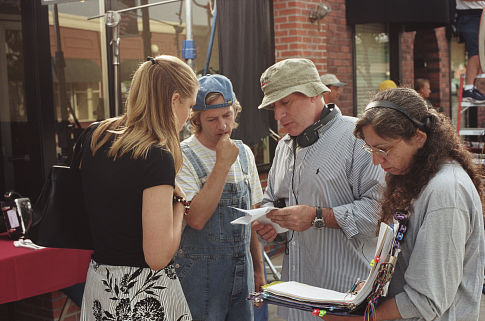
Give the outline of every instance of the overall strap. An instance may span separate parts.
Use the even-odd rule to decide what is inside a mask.
[[[250,209],[252,205],[251,192],[251,187],[249,173],[249,163],[247,155],[245,146],[241,140],[233,140],[236,145],[239,149],[239,162],[243,173],[244,181],[245,185],[247,186],[249,197],[249,207]]]
[[[246,149],[242,141],[240,140],[233,140],[233,141],[239,149],[239,160],[244,176],[247,176],[249,172],[248,160],[246,152]]]
[[[190,163],[191,163],[195,170],[199,179],[200,180],[208,175],[200,159],[195,153],[189,146],[189,145],[185,143],[181,143],[181,148],[183,153],[188,159]]]

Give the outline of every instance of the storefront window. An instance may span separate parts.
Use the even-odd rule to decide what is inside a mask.
[[[88,17],[97,15],[102,8],[104,1],[86,1],[84,2],[71,2],[54,5],[49,5],[50,44],[53,70],[54,101],[57,121],[73,124],[80,123],[83,128],[90,122],[108,117],[108,91],[106,75],[106,67],[105,28],[104,23],[101,19],[93,20],[87,20]]]
[[[22,171],[26,169],[26,161],[28,161],[29,153],[26,143],[27,138],[26,129],[28,120],[25,103],[24,72],[24,57],[23,52],[20,13],[18,5],[15,1],[0,3],[0,70],[3,70],[0,74],[0,143],[1,147],[0,154],[0,186],[2,192],[14,188],[17,177]]]
[[[177,1],[135,10],[131,10],[121,15],[120,30],[120,70],[122,102],[125,101],[132,75],[140,63],[145,61],[146,56],[155,56],[165,54],[172,55],[182,58],[182,41],[186,39],[186,1]],[[190,4],[192,13],[192,35],[196,45],[196,57],[193,62],[194,70],[199,77],[203,74],[208,50],[213,12],[214,0],[192,0]],[[152,4],[159,2],[154,0],[147,1],[123,0],[111,1],[114,10],[124,10],[141,5]],[[219,71],[219,57],[217,41],[217,33],[214,34],[212,49],[208,73],[214,73]]]
[[[383,81],[390,78],[389,47],[389,38],[385,24],[357,24],[355,27],[355,52],[356,82],[357,104],[357,114],[360,115],[367,104],[371,96],[377,92],[379,84]]]
[[[120,105],[123,110],[133,73],[147,56],[155,56],[163,54],[173,55],[182,58],[182,41],[186,39],[186,1],[179,1],[130,10],[130,8],[161,2],[153,0],[114,0],[110,1],[93,0],[81,2],[65,2],[49,6],[50,42],[53,69],[54,95],[56,117],[59,124],[58,137],[58,154],[70,150],[77,134],[78,123],[83,128],[93,121],[115,116],[110,113],[110,103],[118,91],[121,98]],[[208,50],[213,12],[214,0],[192,0],[192,34],[196,44],[197,55],[193,62],[195,73],[202,75]],[[109,56],[113,27],[105,25],[105,17],[87,19],[103,14],[107,10],[122,11],[119,25],[119,68],[114,65]],[[219,72],[217,36],[213,40],[212,52],[208,72]],[[120,84],[110,91],[110,68],[118,70]]]

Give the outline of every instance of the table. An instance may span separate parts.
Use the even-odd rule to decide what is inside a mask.
[[[60,249],[49,248],[34,250],[27,248],[16,248],[6,234],[0,234],[0,304],[20,300],[34,296],[59,290],[73,285],[85,281],[87,271],[92,251],[84,250]]]

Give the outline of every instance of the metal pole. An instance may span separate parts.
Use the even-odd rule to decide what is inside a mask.
[[[183,0],[167,0],[160,2],[137,6],[116,11],[108,11],[104,14],[90,17],[87,20],[103,17],[104,16],[106,20],[105,22],[107,26],[112,28],[112,39],[110,43],[112,47],[113,59],[114,92],[114,96],[115,116],[119,116],[122,112],[120,104],[121,93],[120,74],[120,47],[119,28],[119,24],[121,17],[119,13],[138,9],[147,8],[153,6],[175,2]],[[188,21],[190,21],[190,37],[192,37],[191,22],[191,1],[188,1]],[[187,62],[192,68],[193,66]]]
[[[186,16],[186,40],[193,40],[192,25],[192,0],[186,0],[185,2]],[[193,59],[187,59],[186,62],[193,70],[194,68],[194,64]]]
[[[458,103],[457,118],[457,126],[456,124],[457,133],[458,137],[460,135],[461,123],[462,105],[462,96],[464,79],[464,75],[462,74],[460,74],[460,78],[459,97]]]
[[[119,47],[120,43],[119,32],[119,24],[121,17],[119,13],[115,11],[107,11],[106,14],[106,24],[108,27],[112,27],[112,38],[111,42],[113,58],[113,66],[114,88],[114,107],[115,116],[121,115],[120,98],[120,79],[119,75],[120,63],[120,52]]]
[[[151,37],[149,15],[149,9],[147,8],[143,8],[141,9],[142,13],[142,28],[143,26],[142,34],[144,53],[144,57],[152,56]],[[146,4],[147,0],[142,0],[142,3]]]
[[[61,120],[66,121],[68,120],[68,109],[66,105],[67,101],[64,69],[65,71],[65,62],[63,52],[61,47],[61,43],[59,26],[58,9],[57,4],[54,4],[53,9],[53,28],[55,41],[56,45],[55,60],[55,70],[58,81],[59,101],[60,108]]]
[[[276,269],[274,265],[273,265],[271,260],[268,256],[264,250],[263,253],[263,257],[266,262],[268,265],[276,281],[277,281],[281,280],[281,276],[279,272]]]
[[[215,32],[217,16],[217,1],[215,1],[214,4],[214,11],[211,28],[210,38],[207,52],[206,57],[206,62],[204,68],[204,75],[208,74],[209,66],[212,52],[214,36]]]
[[[115,112],[115,116],[121,115],[120,97],[121,93],[120,78],[120,59],[119,48],[120,44],[119,31],[119,24],[113,28],[113,50],[114,84],[114,96]]]

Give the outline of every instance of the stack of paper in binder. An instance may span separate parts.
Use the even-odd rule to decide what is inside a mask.
[[[281,305],[292,308],[311,311],[315,309],[323,309],[334,312],[350,312],[367,303],[366,299],[376,291],[375,281],[381,278],[382,273],[380,273],[386,265],[393,268],[397,254],[393,252],[393,244],[398,226],[394,224],[394,230],[387,224],[381,223],[374,259],[371,263],[371,269],[367,279],[359,291],[355,293],[352,288],[347,293],[338,292],[292,281],[284,282],[275,282],[266,286],[262,292],[253,296],[255,300],[262,300],[271,304]],[[380,295],[387,293],[389,278],[384,281],[385,285],[384,293],[382,293],[382,286]],[[393,274],[391,270],[389,274]]]

